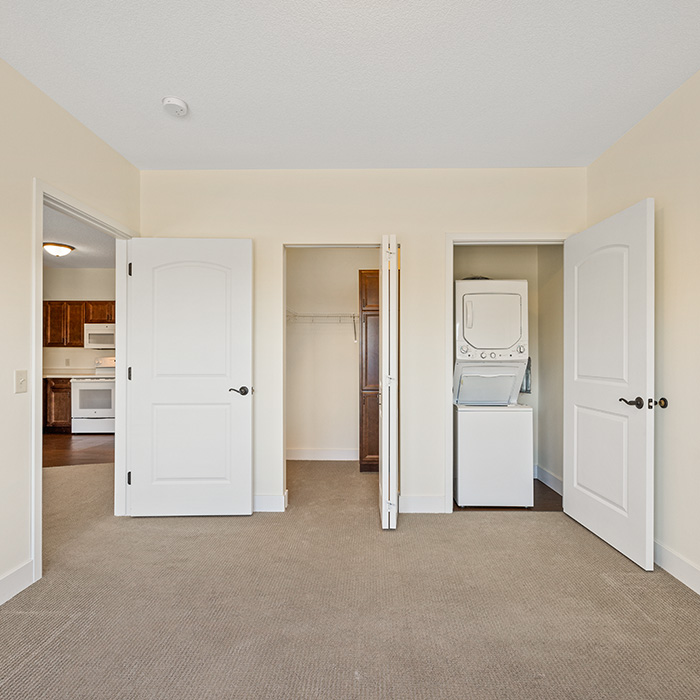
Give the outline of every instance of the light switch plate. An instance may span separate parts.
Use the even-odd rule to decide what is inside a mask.
[[[23,393],[27,393],[28,374],[27,370],[16,370],[14,375],[15,385],[14,391],[16,394]]]

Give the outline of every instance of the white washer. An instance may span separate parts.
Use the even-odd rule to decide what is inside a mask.
[[[532,507],[534,502],[533,445],[533,408],[527,405],[517,404],[506,406],[454,406],[455,457],[454,498],[459,506],[495,506]]]

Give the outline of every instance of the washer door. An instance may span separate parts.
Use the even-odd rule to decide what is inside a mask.
[[[492,364],[456,363],[454,372],[453,389],[454,402],[458,405],[505,405],[517,403],[518,396],[526,367],[525,363],[509,364]]]

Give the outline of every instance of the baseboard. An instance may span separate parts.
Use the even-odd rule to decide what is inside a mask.
[[[359,449],[304,449],[288,448],[286,451],[286,460],[321,461],[355,461],[359,460]]]
[[[563,494],[563,483],[561,479],[555,476],[543,468],[535,464],[534,473],[534,477],[553,490],[562,497]]]
[[[33,583],[33,563],[31,559],[3,576],[0,580],[0,604],[4,603],[19,593]]]
[[[283,494],[256,494],[253,498],[253,508],[254,512],[284,512],[287,498],[286,492]]]
[[[673,550],[655,541],[654,546],[654,557],[655,563],[671,575],[696,593],[700,595],[700,568]]]
[[[399,513],[445,513],[445,499],[444,495],[436,496],[420,496],[400,495],[399,500]]]

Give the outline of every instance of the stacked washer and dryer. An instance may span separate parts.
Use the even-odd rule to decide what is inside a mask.
[[[533,408],[517,402],[529,358],[528,329],[528,297],[527,280],[493,280],[475,279],[456,281],[455,286],[455,365],[453,382],[455,454],[454,495],[458,506],[510,506],[531,507],[533,503]]]

